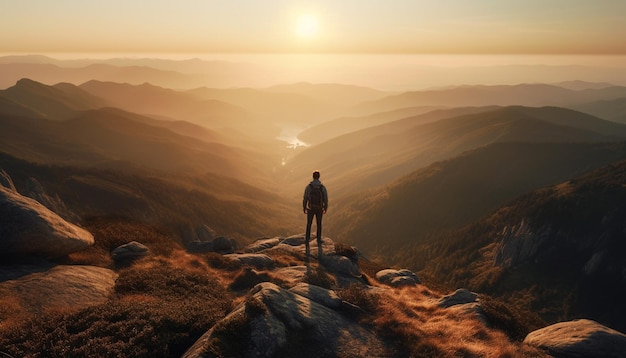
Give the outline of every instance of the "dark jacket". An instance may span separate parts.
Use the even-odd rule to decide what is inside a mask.
[[[302,206],[303,204],[303,209],[307,209],[308,207],[308,201],[310,193],[312,189],[312,186],[317,186],[317,185],[321,186],[321,190],[323,195],[323,207],[322,207],[324,211],[327,210],[328,206],[328,196],[326,187],[318,180],[316,179],[312,181],[305,187]]]

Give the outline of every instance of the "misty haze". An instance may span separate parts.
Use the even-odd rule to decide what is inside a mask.
[[[595,5],[573,0],[566,14],[558,5],[474,4],[363,3],[358,9],[343,2],[241,4],[236,2],[185,4],[161,3],[44,5],[26,1],[0,7],[12,15],[2,26],[0,46],[0,357],[623,357],[626,350],[626,250],[626,53],[622,15],[626,5],[604,0]]]

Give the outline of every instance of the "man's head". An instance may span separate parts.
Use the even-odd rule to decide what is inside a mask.
[[[319,171],[315,170],[317,171],[314,171],[312,175],[314,177],[312,178],[316,180],[320,178],[320,174]]]

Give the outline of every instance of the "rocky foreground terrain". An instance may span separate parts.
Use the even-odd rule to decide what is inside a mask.
[[[324,238],[319,248],[313,240],[308,256],[303,235],[259,239],[239,249],[233,240],[220,237],[207,237],[185,249],[173,242],[168,250],[152,246],[131,230],[124,233],[127,242],[105,253],[98,239],[105,237],[102,230],[95,234],[63,219],[36,200],[19,194],[7,176],[3,176],[0,192],[0,248],[3,259],[0,265],[0,353],[4,356],[46,357],[51,356],[124,356],[243,357],[517,357],[555,356],[560,357],[622,357],[626,351],[626,335],[589,320],[562,322],[530,332],[521,340],[511,333],[515,324],[512,312],[505,304],[495,304],[488,298],[464,289],[443,293],[431,289],[412,272],[404,269],[386,268],[363,257],[356,248]],[[141,307],[162,307],[181,311],[173,314],[190,315],[188,328],[177,326],[178,343],[163,342],[162,331],[173,330],[178,323],[159,318],[157,322],[146,316],[130,329],[111,334],[112,327],[123,327],[132,315],[106,313],[76,329],[72,323],[108,307],[121,307],[120,302],[131,306],[126,312],[135,312]],[[221,296],[193,296],[176,277],[199,277],[197,284],[215,284]],[[198,328],[201,307],[210,308],[219,301],[221,312]],[[163,267],[156,281],[129,281],[128,276],[145,274],[157,267]],[[174,296],[165,296],[145,287],[159,284]],[[48,316],[55,327],[43,329]],[[153,340],[141,340],[151,333]]]

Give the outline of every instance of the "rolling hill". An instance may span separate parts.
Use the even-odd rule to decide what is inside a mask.
[[[285,201],[273,193],[241,182],[235,179],[214,174],[198,175],[117,170],[34,163],[0,152],[0,168],[10,176],[19,192],[28,195],[31,190],[33,179],[40,184],[46,195],[63,203],[64,211],[81,220],[125,220],[148,223],[167,231],[182,243],[194,239],[193,230],[206,224],[218,234],[247,242],[252,239],[262,235],[268,231],[290,233],[295,229]]]
[[[599,167],[626,158],[626,142],[609,144],[535,143],[497,143],[474,150],[449,160],[436,163],[415,172],[385,187],[361,192],[343,200],[333,209],[333,215],[328,216],[326,228],[330,235],[348,240],[358,238],[358,246],[366,252],[381,252],[390,263],[398,253],[420,244],[427,243],[431,234],[440,230],[446,230],[468,224],[522,194],[541,187],[558,183]]]
[[[604,100],[587,103],[574,106],[571,108],[611,121],[626,124],[626,97],[620,98],[609,100]]]
[[[0,150],[17,157],[36,162],[101,167],[117,166],[127,163],[121,167],[153,169],[174,173],[202,174],[212,173],[230,177],[247,179],[251,182],[260,182],[264,176],[265,157],[246,150],[231,147],[221,143],[209,142],[178,134],[162,127],[151,125],[135,120],[138,115],[114,109],[101,109],[81,112],[73,119],[65,121],[51,121],[44,119],[20,117],[0,116],[0,122],[3,130],[0,134]]]
[[[75,86],[65,83],[60,83],[54,86],[50,86],[25,78],[20,80],[13,86],[5,90],[0,91],[0,97],[7,105],[12,104],[13,108],[6,107],[4,106],[0,107],[0,113],[9,114],[34,114],[40,117],[55,120],[65,120],[70,118],[80,111],[99,108],[107,106],[108,102],[96,96],[91,95]],[[16,106],[18,108],[26,108],[28,112],[15,111]]]
[[[83,90],[96,96],[105,99],[110,105],[130,112],[190,122],[210,128],[217,128],[227,126],[238,128],[257,127],[255,123],[250,120],[249,115],[245,109],[217,100],[200,100],[189,94],[145,83],[141,85],[132,85],[125,83],[101,82],[92,80],[78,86]]]
[[[287,181],[309,176],[312,168],[321,170],[330,188],[343,195],[388,183],[434,162],[451,158],[465,151],[496,142],[593,142],[618,140],[623,137],[624,126],[570,110],[550,107],[534,108],[512,106],[480,112],[481,108],[457,109],[409,118],[365,129],[335,138],[321,144],[306,149],[288,161],[284,168]],[[420,124],[428,116],[445,118],[432,122]],[[445,119],[446,113],[458,113],[465,111],[470,113]]]
[[[308,128],[298,134],[298,138],[311,145],[315,145],[336,137],[370,127],[373,127],[404,118],[415,116],[436,110],[438,107],[428,106],[420,106],[400,109],[366,116],[346,117],[342,117],[327,121]]]

